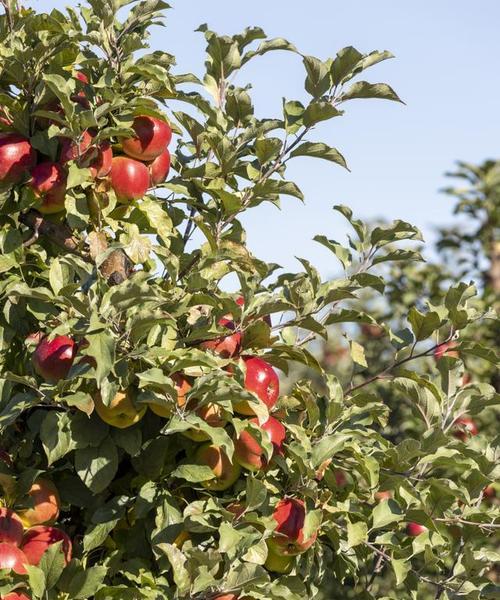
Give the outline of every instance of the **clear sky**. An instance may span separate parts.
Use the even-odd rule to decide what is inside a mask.
[[[221,33],[235,33],[249,25],[261,25],[269,36],[287,37],[303,52],[325,59],[344,46],[352,45],[364,52],[387,49],[397,57],[374,67],[365,76],[370,81],[383,81],[392,85],[407,105],[375,100],[357,100],[346,104],[347,113],[318,130],[313,137],[337,147],[347,158],[351,173],[324,161],[303,158],[292,163],[287,176],[299,184],[306,196],[305,205],[289,197],[284,197],[281,212],[271,205],[252,210],[245,220],[251,250],[260,257],[295,270],[300,267],[293,257],[297,255],[310,259],[325,276],[337,270],[328,252],[311,239],[317,232],[341,240],[346,230],[341,218],[332,213],[331,206],[338,203],[349,205],[359,217],[401,218],[420,226],[427,241],[433,241],[433,228],[451,220],[451,202],[437,191],[447,183],[442,173],[451,169],[456,159],[475,162],[498,157],[500,137],[500,79],[498,75],[500,4],[499,0],[426,0],[348,0],[254,0],[250,2],[239,0],[171,0],[166,29],[156,28],[151,41],[151,46],[177,55],[179,71],[202,72],[205,38],[193,30],[204,21]],[[281,98],[304,99],[301,58],[281,51],[255,60],[237,80],[238,84],[253,82],[257,116],[280,116]],[[76,4],[74,0],[30,0],[27,4],[46,10]]]

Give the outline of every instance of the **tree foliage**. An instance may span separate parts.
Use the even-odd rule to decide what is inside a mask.
[[[288,161],[300,157],[320,158],[347,167],[341,151],[314,137],[315,124],[342,116],[352,98],[400,100],[390,85],[365,81],[372,66],[392,56],[386,51],[364,54],[349,46],[327,60],[305,55],[285,39],[270,39],[256,26],[233,36],[220,36],[203,24],[199,29],[207,41],[204,75],[179,74],[172,54],[147,51],[148,30],[163,23],[168,5],[162,0],[89,0],[81,9],[38,13],[6,0],[0,22],[0,129],[26,137],[42,161],[60,161],[65,143],[76,152],[62,167],[67,180],[63,211],[44,215],[28,174],[15,183],[4,180],[0,198],[0,435],[7,458],[0,468],[5,504],[21,513],[30,506],[30,487],[42,477],[54,482],[62,502],[57,524],[73,540],[73,558],[65,567],[61,544],[54,544],[25,575],[3,570],[0,594],[26,587],[33,599],[214,599],[224,592],[258,600],[316,598],[322,581],[332,574],[339,589],[355,586],[357,598],[419,598],[430,590],[437,597],[496,598],[499,590],[484,575],[498,555],[488,541],[500,525],[498,508],[483,505],[483,489],[498,477],[498,435],[480,435],[471,442],[455,436],[458,416],[493,413],[499,394],[484,380],[461,385],[464,358],[496,364],[495,350],[473,335],[487,312],[472,284],[455,282],[437,302],[422,299],[400,318],[379,323],[377,310],[365,310],[367,292],[388,299],[395,265],[420,262],[418,229],[400,220],[370,229],[345,206],[334,206],[349,224],[348,244],[341,245],[324,230],[315,238],[343,265],[343,276],[325,281],[305,258],[297,273],[288,273],[251,255],[240,216],[262,204],[304,200],[298,184],[285,178]],[[169,121],[176,135],[172,176],[132,203],[119,199],[110,180],[92,175],[94,155],[80,149],[90,131],[92,153],[107,143],[120,155],[138,115]],[[304,97],[283,100],[282,113],[272,118],[256,117],[249,87],[232,83],[246,64],[274,51],[287,51],[284,59],[304,62]],[[277,452],[259,426],[268,420],[270,407],[246,385],[250,357],[259,357],[285,374],[297,363],[313,370],[316,376],[296,382],[271,411],[287,427],[283,451]],[[287,501],[304,501],[303,546],[278,567],[269,560],[281,539],[274,513]],[[69,371],[55,381],[41,376],[33,358],[42,340],[53,340],[67,335],[76,350]],[[346,382],[326,370],[309,346],[315,338],[327,339],[343,324],[352,372]],[[382,372],[366,376],[370,361],[351,324],[382,326],[387,336]],[[254,432],[267,466],[254,472],[236,467],[235,442],[243,431]],[[396,438],[386,388],[405,397],[417,423],[415,431],[401,430]],[[234,464],[230,482],[222,480],[202,457],[208,445],[217,450],[218,464]],[[386,562],[391,567],[391,589],[374,596],[373,580]],[[442,357],[435,366],[427,360],[442,343],[454,340],[459,357]],[[238,351],[226,354],[212,350],[229,335],[238,335]],[[410,521],[426,526],[425,532],[412,539],[404,531]],[[126,408],[122,422],[110,417],[117,396]],[[224,281],[231,274],[239,283],[239,293],[227,293]],[[181,397],[178,374],[189,380],[189,392]],[[391,499],[377,503],[376,492],[391,489]],[[204,238],[200,245],[192,242],[194,230]]]

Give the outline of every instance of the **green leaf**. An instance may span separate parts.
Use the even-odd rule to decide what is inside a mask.
[[[62,549],[62,542],[58,542],[49,546],[42,556],[39,565],[45,576],[46,584],[46,589],[49,590],[53,588],[57,583],[62,573],[65,566],[65,556]]]
[[[109,436],[101,442],[99,446],[76,450],[75,455],[75,468],[79,476],[85,485],[93,492],[97,494],[105,490],[114,478],[118,468],[118,455],[115,443]]]
[[[403,520],[405,516],[404,513],[399,506],[394,500],[390,499],[388,501],[380,502],[374,509],[372,513],[372,525],[373,529],[377,529],[384,528],[388,525]]]
[[[413,306],[409,310],[408,319],[412,328],[416,341],[421,341],[430,337],[441,325],[441,320],[438,313],[432,311],[425,314],[421,313]]]
[[[91,332],[87,334],[86,339],[89,345],[85,350],[85,354],[94,358],[96,362],[96,381],[99,388],[104,380],[110,373],[113,367],[115,358],[115,340],[105,325],[99,323],[99,325],[95,322],[90,324],[98,327],[102,330],[95,333]]]
[[[306,91],[316,99],[324,95],[330,88],[330,77],[328,67],[327,65],[317,58],[313,56],[304,56],[303,61],[307,74],[305,85]]]
[[[47,413],[42,423],[40,430],[40,438],[46,454],[49,466],[76,448],[76,443],[73,437],[71,414],[52,411]]]
[[[365,368],[369,367],[368,366],[365,355],[364,347],[354,340],[350,340],[349,342],[352,360],[357,364]]]
[[[84,569],[77,560],[73,560],[66,568],[59,583],[59,587],[62,591],[67,593],[72,600],[85,600],[92,597],[101,587],[107,572],[107,567],[103,566],[96,566],[88,567]]]
[[[173,578],[178,590],[178,593],[183,595],[188,591],[191,584],[191,578],[189,572],[186,567],[187,560],[183,553],[174,545],[161,543],[157,545],[157,548],[165,554],[169,561],[172,567]]]
[[[347,524],[347,543],[349,548],[351,548],[359,545],[368,540],[368,529],[367,524],[363,521],[359,521],[352,524],[348,519]]]
[[[186,464],[184,465],[180,465],[171,473],[171,477],[176,477],[194,483],[204,482],[216,478],[211,468],[204,465]]]
[[[363,56],[358,50],[351,46],[344,48],[337,53],[336,57],[332,63],[330,70],[333,84],[337,86],[341,84],[344,79],[353,72],[354,67],[359,63]]]
[[[46,584],[45,575],[41,568],[35,566],[29,565],[25,565],[28,574],[30,589],[36,598],[43,598],[46,591]]]
[[[335,108],[332,103],[324,101],[314,101],[306,109],[303,115],[303,124],[307,127],[311,127],[320,122],[325,120],[329,120],[342,114],[342,112]]]
[[[339,151],[323,143],[304,142],[296,148],[290,155],[290,157],[305,156],[317,158],[321,158],[340,165],[348,170],[346,162],[344,158]]]
[[[343,102],[344,101],[361,98],[370,98],[391,100],[403,103],[394,90],[389,85],[382,83],[370,83],[365,81],[361,81],[354,84],[345,92],[341,94],[339,100]]]

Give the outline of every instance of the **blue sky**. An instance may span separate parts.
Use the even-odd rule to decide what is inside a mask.
[[[235,33],[249,25],[260,25],[269,36],[282,36],[293,42],[301,52],[327,59],[344,46],[352,45],[364,52],[387,49],[397,57],[372,68],[365,77],[371,81],[384,81],[393,86],[407,106],[376,100],[356,101],[346,104],[346,115],[315,131],[313,139],[337,147],[347,159],[351,173],[329,163],[305,158],[291,163],[287,178],[295,180],[306,194],[305,205],[285,196],[281,212],[270,205],[253,210],[245,219],[250,249],[260,257],[294,270],[300,268],[293,257],[297,255],[310,259],[325,276],[337,270],[328,252],[311,239],[317,232],[341,240],[346,230],[343,220],[330,209],[335,203],[347,204],[362,218],[401,218],[420,226],[427,241],[432,241],[434,227],[450,221],[452,204],[437,191],[447,183],[443,175],[457,159],[474,162],[497,157],[500,137],[498,57],[500,53],[500,3],[496,0],[486,0],[476,3],[465,0],[440,0],[436,2],[385,0],[349,0],[254,0],[250,2],[234,0],[170,0],[174,10],[169,11],[166,29],[156,28],[151,41],[152,48],[165,50],[178,56],[178,71],[202,73],[205,39],[193,31],[201,22],[222,33]],[[251,83],[258,116],[280,116],[281,98],[305,99],[303,88],[304,75],[300,57],[280,51],[255,60],[239,77],[237,84]],[[28,4],[44,10],[77,4],[72,0],[31,0]]]

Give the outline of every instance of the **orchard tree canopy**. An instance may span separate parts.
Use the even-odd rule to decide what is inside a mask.
[[[371,81],[370,67],[393,56],[387,51],[363,52],[348,46],[326,60],[303,54],[287,39],[271,39],[257,26],[230,37],[199,26],[206,41],[205,74],[182,73],[182,56],[146,51],[150,27],[165,24],[169,6],[162,0],[88,0],[81,8],[39,13],[14,0],[2,0],[0,20],[0,478],[0,597],[9,600],[164,600],[297,600],[330,597],[396,599],[499,598],[500,589],[491,572],[496,561],[500,512],[497,501],[499,468],[498,395],[491,373],[499,365],[492,330],[497,316],[480,282],[447,279],[443,293],[408,302],[395,295],[398,269],[419,269],[421,232],[401,219],[369,227],[344,206],[332,207],[346,219],[347,243],[335,241],[323,223],[314,239],[329,250],[342,275],[324,281],[311,263],[299,257],[300,271],[290,274],[250,253],[240,216],[267,201],[279,206],[305,200],[298,184],[287,178],[287,164],[297,156],[324,159],[326,169],[348,166],[340,150],[317,138],[315,125],[341,117],[354,99],[401,100],[388,84]],[[247,63],[277,51],[304,66],[303,97],[284,99],[280,115],[256,117],[249,85],[241,84]],[[317,340],[336,340],[341,333],[346,350],[347,376],[330,372],[316,350]],[[285,389],[284,380],[303,366],[308,374]],[[368,342],[358,335],[360,325],[377,334]],[[238,282],[238,292],[228,293],[228,277]]]

